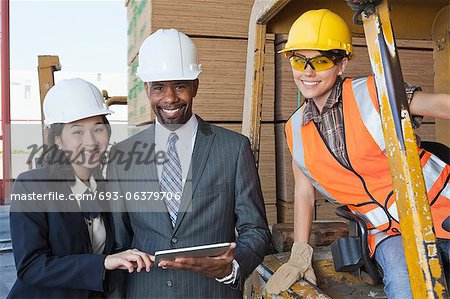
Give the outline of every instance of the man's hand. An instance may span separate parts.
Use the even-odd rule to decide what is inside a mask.
[[[151,267],[153,266],[154,260],[153,256],[135,249],[131,249],[114,254],[108,255],[105,259],[104,264],[105,270],[116,270],[114,269],[128,270],[129,274],[133,272],[136,267],[138,272],[145,268],[146,271],[149,272]]]
[[[268,294],[278,294],[282,291],[286,290],[300,278],[304,278],[316,285],[316,278],[311,264],[312,260],[313,249],[309,244],[297,242],[292,246],[291,255],[289,261],[281,266],[268,281],[265,287]]]
[[[157,265],[164,269],[168,269],[185,270],[202,273],[206,276],[212,278],[222,278],[232,273],[232,263],[234,259],[234,250],[236,246],[236,243],[231,243],[230,247],[226,252],[219,256],[215,257],[184,258],[177,258],[173,261],[162,261]]]

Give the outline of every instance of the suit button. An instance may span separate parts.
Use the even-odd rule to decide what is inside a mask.
[[[177,238],[173,237],[171,240],[172,243],[176,244],[178,240]]]
[[[169,279],[166,283],[168,287],[173,287],[173,282],[170,280]]]

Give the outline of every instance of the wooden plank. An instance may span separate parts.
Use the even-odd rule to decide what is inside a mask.
[[[313,221],[309,243],[312,247],[321,246],[328,246],[334,241],[339,238],[348,236],[348,223],[344,221]],[[294,242],[294,227],[293,223],[279,223],[272,226],[272,243],[277,251],[280,252],[290,251]]]
[[[275,56],[275,121],[285,121],[296,111],[299,106],[298,97],[298,90],[293,78],[290,64],[287,58],[282,54],[277,53],[284,48],[284,43],[279,43],[280,38],[285,40],[285,35],[276,35]]]
[[[266,203],[265,206],[266,215],[268,222],[269,225],[276,224],[277,222],[277,212],[276,210],[277,208],[275,203]]]
[[[263,93],[265,65],[265,55],[266,47],[265,43],[266,39],[266,26],[270,19],[286,5],[291,0],[260,0],[254,2],[251,13],[250,18],[246,64],[245,81],[244,106],[242,123],[242,133],[249,137],[257,164],[259,157],[259,147],[260,125],[261,117],[260,113],[263,99],[262,95]]]
[[[214,1],[192,0],[188,1],[180,0],[170,0],[172,1],[163,0],[153,1],[153,24],[154,28],[176,28],[189,35],[230,37],[235,37],[246,38],[248,34],[248,21],[252,7],[252,1],[231,0],[225,1]]]
[[[290,0],[255,0],[252,12],[252,16],[255,16],[256,23],[261,24],[266,24],[274,17],[287,5],[292,1]]]
[[[338,206],[341,206],[338,204],[332,203],[325,199],[322,194],[320,194],[316,189],[316,198],[314,214],[314,220],[323,221],[336,220],[343,219],[336,215],[335,211]]]
[[[255,28],[255,32],[250,32],[251,35],[254,35],[255,41],[254,46],[255,48],[253,52],[253,67],[249,73],[249,61],[247,60],[247,71],[246,76],[250,73],[253,79],[251,83],[251,101],[247,98],[247,94],[245,94],[244,102],[243,121],[243,128],[242,133],[248,137],[249,137],[257,165],[259,161],[261,115],[261,111],[263,102],[262,93],[263,95],[264,77],[265,55],[266,47],[265,42],[266,28],[266,24],[256,24]],[[248,78],[246,77],[246,82],[245,91],[248,92]]]
[[[433,41],[429,40],[424,40],[404,39],[396,39],[396,42],[398,49],[403,49],[407,48],[408,49],[427,50],[432,51],[433,49]],[[354,37],[356,36],[352,37],[352,42],[354,46],[362,46],[366,47],[367,46],[366,39],[363,37]]]
[[[341,218],[335,214],[335,210],[339,205],[330,202],[322,198],[317,199],[318,197],[322,197],[319,192],[316,191],[316,196],[315,207],[313,215],[313,220],[324,220],[328,221],[335,220],[340,220]],[[279,200],[278,199],[277,203],[278,223],[290,223],[294,222],[294,202],[287,202]]]
[[[242,71],[245,67],[245,61],[246,57],[245,50],[247,44],[246,40],[194,38],[194,41],[198,49],[200,63],[202,64],[203,72],[200,76],[200,85],[198,94],[195,100],[194,107],[195,111],[206,120],[213,121],[242,121],[243,115],[245,80],[244,75]],[[265,121],[273,121],[274,81],[274,54],[273,41],[269,40],[267,44],[265,59],[268,63],[265,71],[266,81],[263,96],[262,119]]]
[[[277,215],[278,223],[293,223],[294,221],[294,211],[293,202],[291,202],[277,201]]]
[[[263,123],[261,130],[261,140],[260,156],[258,168],[258,172],[259,174],[264,197],[264,203],[273,203],[274,210],[275,214],[274,217],[277,221],[276,210],[276,167],[274,129],[274,125],[270,123],[269,124]]]
[[[294,181],[292,169],[292,157],[287,145],[284,130],[284,123],[279,123],[275,125],[275,129],[276,171],[276,192],[277,200],[289,202],[294,202]]]

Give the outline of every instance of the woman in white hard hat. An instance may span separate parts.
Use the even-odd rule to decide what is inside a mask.
[[[51,88],[45,98],[44,105],[45,123],[49,126],[48,139],[48,147],[45,158],[46,166],[23,173],[17,178],[12,191],[10,221],[12,242],[18,278],[9,294],[8,298],[102,298],[108,290],[106,280],[109,275],[108,270],[121,269],[133,272],[136,267],[138,272],[145,268],[148,272],[152,264],[150,256],[135,249],[113,254],[111,252],[114,240],[110,215],[104,211],[105,205],[98,199],[104,190],[104,181],[101,173],[102,163],[108,145],[111,132],[108,121],[105,116],[110,113],[99,90],[92,84],[81,79],[70,79],[61,81]]]
[[[411,293],[400,232],[399,220],[387,157],[384,153],[386,147],[383,135],[374,80],[373,76],[340,79],[352,54],[351,32],[343,19],[329,10],[322,9],[308,11],[299,17],[291,27],[285,49],[281,51],[289,58],[295,83],[307,101],[291,117],[286,124],[286,138],[293,157],[293,169],[295,181],[294,202],[294,243],[289,261],[276,272],[266,285],[267,293],[276,294],[287,289],[301,277],[315,283],[316,279],[311,263],[313,250],[308,243],[312,222],[315,188],[331,201],[346,205],[352,211],[365,219],[369,227],[368,241],[370,253],[380,265],[384,273],[385,290],[389,298],[411,298]],[[450,218],[450,202],[447,191],[450,167],[433,155],[420,148],[420,155],[432,211],[433,220],[444,262],[448,262],[450,229],[446,224]],[[450,118],[450,94],[426,94],[413,85],[405,84],[412,115]],[[413,123],[420,123],[413,116]]]

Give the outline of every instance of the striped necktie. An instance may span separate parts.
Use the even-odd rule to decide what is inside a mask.
[[[163,166],[162,171],[160,182],[160,188],[162,192],[166,192],[165,201],[170,217],[173,228],[176,222],[178,212],[180,205],[180,200],[182,189],[182,171],[181,164],[175,145],[176,141],[180,138],[174,132],[169,135],[166,151],[166,159]]]

